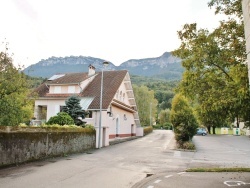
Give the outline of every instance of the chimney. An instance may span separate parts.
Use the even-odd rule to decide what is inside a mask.
[[[88,76],[91,76],[95,74],[95,67],[94,66],[90,64],[88,67],[89,67]]]

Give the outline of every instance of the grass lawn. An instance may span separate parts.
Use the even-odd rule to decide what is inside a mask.
[[[239,168],[235,167],[237,168],[195,168],[187,169],[186,172],[250,172],[250,168]]]

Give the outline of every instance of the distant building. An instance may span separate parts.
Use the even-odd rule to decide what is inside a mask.
[[[250,0],[242,0],[242,5],[244,20],[245,35],[246,43],[247,60],[248,62],[248,71],[249,81],[250,79]]]
[[[61,111],[63,106],[65,106],[65,100],[72,95],[78,96],[81,100],[82,109],[89,112],[89,116],[84,119],[85,123],[93,125],[96,129],[96,138],[99,138],[100,105],[101,77],[101,72],[95,72],[95,68],[91,64],[89,67],[89,72],[61,74],[54,75],[34,90],[38,93],[38,97],[35,101],[35,107],[34,116],[37,122],[40,120],[43,121],[48,121],[50,117],[54,116]],[[124,70],[117,71],[103,71],[103,84],[102,111],[101,109],[102,117],[101,140],[101,147],[109,145],[109,141],[118,137],[143,136],[143,129],[141,128],[131,81],[128,71]]]

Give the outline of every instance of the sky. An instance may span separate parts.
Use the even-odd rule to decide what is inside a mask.
[[[208,0],[0,0],[0,50],[3,50],[7,41],[10,54],[13,54],[14,65],[20,65],[27,67],[32,64],[38,63],[42,59],[46,59],[52,56],[58,57],[75,56],[89,56],[106,60],[111,62],[117,66],[130,59],[137,59],[155,57],[159,57],[165,52],[170,52],[179,47],[180,43],[177,33],[177,31],[181,30],[184,24],[196,22],[200,28],[213,29],[217,27],[222,17],[214,14],[214,10],[211,10],[207,5]]]

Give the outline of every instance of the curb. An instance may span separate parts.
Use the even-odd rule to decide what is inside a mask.
[[[116,138],[116,139],[109,142],[109,145],[113,145],[125,142],[133,140],[140,138],[142,137],[136,136],[132,136],[134,137],[122,138]]]

